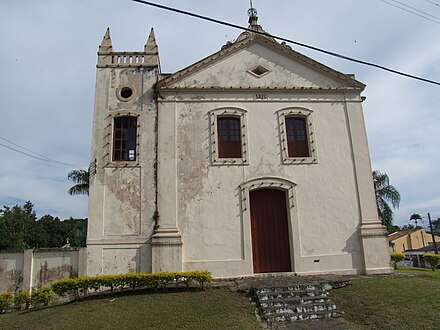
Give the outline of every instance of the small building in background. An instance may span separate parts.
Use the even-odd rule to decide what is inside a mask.
[[[387,238],[389,243],[390,253],[398,252],[403,253],[409,250],[416,250],[427,247],[433,243],[433,241],[431,233],[428,233],[422,228],[418,229],[415,229],[400,231],[389,234]],[[440,244],[440,236],[435,236],[436,242]]]

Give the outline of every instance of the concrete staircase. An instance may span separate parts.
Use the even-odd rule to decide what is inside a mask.
[[[329,318],[332,318],[340,316],[334,303],[328,297],[328,292],[333,286],[328,283],[302,283],[300,284],[291,284],[283,286],[275,286],[255,287],[253,290],[253,296],[255,300],[258,311],[263,320],[267,322],[272,329],[278,324],[295,321]]]

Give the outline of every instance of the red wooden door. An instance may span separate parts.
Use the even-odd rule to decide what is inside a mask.
[[[284,191],[275,189],[258,189],[250,192],[250,201],[251,223],[253,258],[254,273],[279,272],[287,272],[291,271],[290,249],[289,240],[287,211],[286,200],[286,194]]]

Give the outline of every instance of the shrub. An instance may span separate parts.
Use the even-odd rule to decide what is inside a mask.
[[[48,306],[53,299],[54,299],[55,295],[50,287],[44,287],[32,292],[31,297],[33,305],[34,304],[37,306],[41,305],[44,306]]]
[[[47,306],[54,299],[55,295],[50,287],[44,287],[36,290],[32,290],[31,292],[27,291],[22,291],[18,293],[14,296],[14,301],[20,310],[24,306],[25,311],[32,307]]]
[[[391,253],[391,259],[393,266],[396,271],[397,267],[397,263],[404,260],[405,259],[405,255],[402,253],[395,252],[397,253]]]
[[[8,292],[0,294],[0,314],[4,313],[10,306],[13,300],[12,295],[12,293]]]
[[[68,278],[57,281],[53,283],[51,288],[57,295],[64,296],[68,294],[77,298],[81,291],[85,297],[90,290],[98,291],[101,288],[109,288],[112,294],[115,288],[130,288],[134,289],[147,287],[155,289],[173,284],[177,286],[182,283],[188,286],[191,281],[198,283],[204,289],[206,284],[212,281],[212,275],[207,271],[194,271],[192,272],[165,272],[152,274],[138,273],[132,273],[117,275],[106,275],[91,277]]]
[[[435,270],[440,263],[440,255],[436,254],[426,254],[424,255],[423,256],[423,260],[428,263],[430,264],[432,270],[435,271]]]
[[[27,310],[30,308],[32,302],[32,298],[29,292],[30,291],[22,291],[16,294],[15,293],[14,300],[15,304],[19,306],[20,308],[18,309],[21,309],[21,306],[24,305],[24,309]]]

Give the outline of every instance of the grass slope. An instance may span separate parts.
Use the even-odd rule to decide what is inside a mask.
[[[254,308],[244,296],[225,289],[210,289],[205,291],[140,294],[121,296],[110,298],[89,300],[38,310],[0,315],[0,329],[111,329],[229,329],[261,329],[261,325],[257,321],[254,314]]]
[[[401,267],[399,273],[418,275],[423,275],[427,277],[378,277],[355,279],[352,285],[345,288],[331,291],[331,298],[344,313],[344,317],[359,329],[440,329],[440,271],[434,272],[430,270]]]

